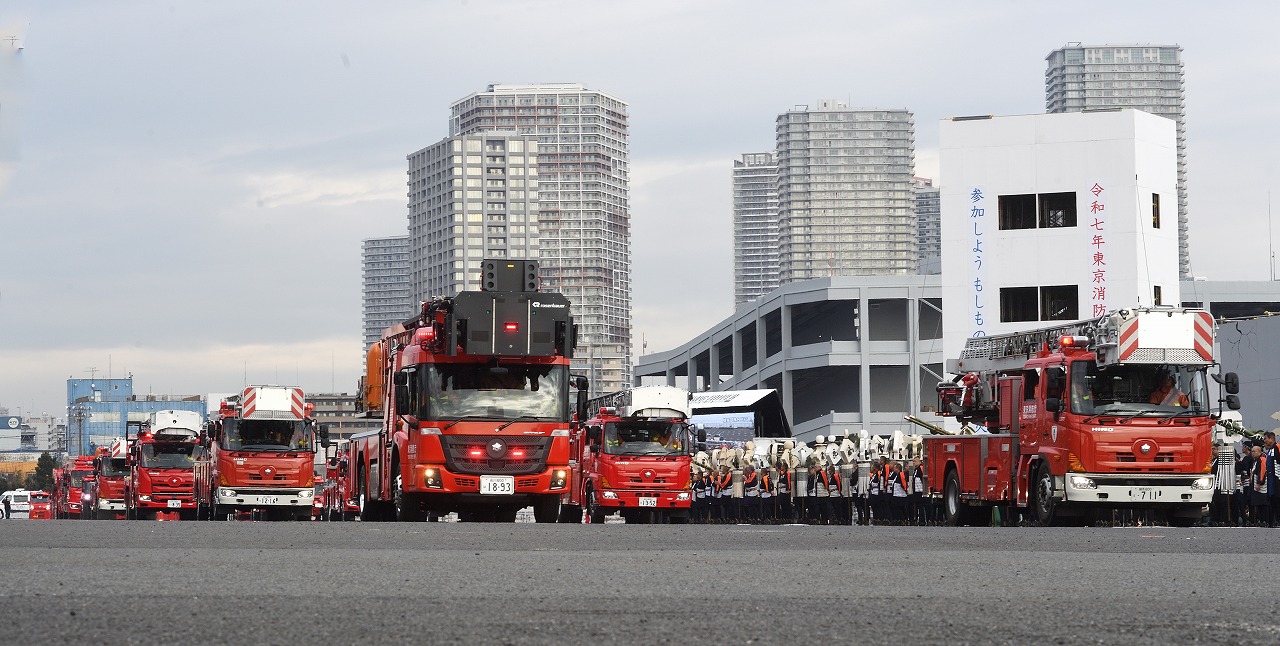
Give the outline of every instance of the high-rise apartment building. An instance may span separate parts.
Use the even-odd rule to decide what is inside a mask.
[[[415,303],[481,288],[482,260],[490,258],[538,258],[539,209],[538,144],[533,137],[500,131],[452,136],[408,155],[410,280]]]
[[[362,240],[362,281],[363,339],[365,348],[380,339],[383,330],[393,324],[401,322],[413,316],[416,304],[412,297],[409,278],[410,258],[409,238],[405,236],[382,237]]]
[[[932,179],[917,177],[914,180],[915,205],[919,274],[936,274],[941,272],[941,212],[939,188],[933,185]]]
[[[732,174],[734,242],[734,306],[751,301],[779,287],[778,212],[778,170],[776,153],[771,152],[743,154],[740,160],[735,160]]]
[[[845,102],[823,100],[813,109],[803,105],[778,116],[776,123],[779,187],[780,283],[838,275],[904,275],[917,273],[916,228],[913,185],[914,167],[914,115],[906,110],[851,109]]]
[[[456,101],[451,107],[450,135],[469,135],[504,130],[535,138],[538,146],[537,251],[543,288],[564,294],[570,300],[580,335],[573,368],[590,377],[592,392],[618,391],[631,385],[631,307],[629,199],[628,105],[616,97],[575,84],[535,84],[531,85],[494,85]]]
[[[1069,44],[1048,54],[1045,78],[1047,112],[1056,113],[1131,108],[1166,117],[1175,121],[1177,137],[1178,255],[1180,277],[1186,280],[1191,274],[1188,238],[1187,182],[1184,75],[1180,46],[1175,45],[1107,45],[1098,47]]]

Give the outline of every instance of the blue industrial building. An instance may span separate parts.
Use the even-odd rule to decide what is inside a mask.
[[[202,396],[145,395],[140,398],[134,395],[132,377],[121,379],[68,379],[67,384],[67,449],[69,454],[82,455],[91,453],[99,446],[108,446],[116,438],[126,436],[127,423],[145,421],[150,413],[162,410],[188,410],[207,416],[207,404]]]

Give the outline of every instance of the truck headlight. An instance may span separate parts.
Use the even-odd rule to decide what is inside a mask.
[[[439,470],[435,468],[428,468],[424,470],[424,486],[431,488],[442,488],[441,476]]]
[[[567,474],[567,470],[557,470],[553,473],[550,488],[555,489],[563,488],[566,486]]]
[[[677,494],[676,499],[680,501],[689,500],[690,496],[689,492],[682,492]]]
[[[225,488],[218,488],[218,497],[223,498],[232,498],[236,497],[236,493],[233,489]]]
[[[1096,489],[1097,486],[1093,479],[1082,476],[1072,476],[1071,481],[1072,487],[1078,489]]]
[[[1208,490],[1214,487],[1214,477],[1202,477],[1195,480],[1192,485],[1192,490]]]
[[[616,493],[612,491],[606,491],[602,493],[602,498],[607,499],[616,500],[618,497]]]
[[[138,498],[141,501],[150,501],[151,497],[148,495],[139,495]]]
[[[302,498],[308,498],[314,495],[314,489],[305,489],[299,492],[299,496]]]

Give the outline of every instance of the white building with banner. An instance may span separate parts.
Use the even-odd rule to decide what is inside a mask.
[[[1054,322],[1086,319],[1123,306],[1179,305],[1176,128],[1172,120],[1132,109],[1102,112],[991,117],[956,117],[940,122],[941,218],[944,355],[957,357],[967,338],[1051,326]]]

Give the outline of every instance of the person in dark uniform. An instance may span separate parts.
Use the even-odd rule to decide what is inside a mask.
[[[777,523],[794,523],[792,497],[793,485],[791,472],[784,461],[779,461],[776,466],[778,473],[774,484],[775,488],[775,493],[774,497]]]
[[[753,465],[748,464],[744,467],[743,478],[743,497],[740,504],[741,509],[740,522],[755,523],[759,515],[760,488],[759,490],[760,478]]]
[[[1253,524],[1257,526],[1269,526],[1271,517],[1270,500],[1268,489],[1268,472],[1273,470],[1272,464],[1267,458],[1263,447],[1256,445],[1251,449],[1253,460],[1250,470],[1250,481],[1252,488],[1251,498],[1252,516]]]

